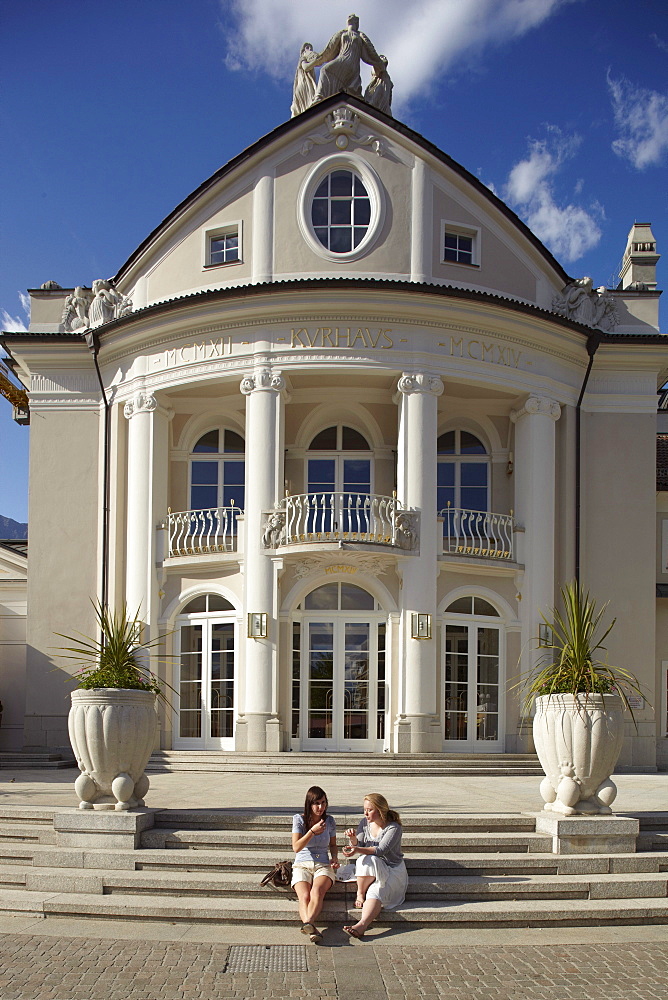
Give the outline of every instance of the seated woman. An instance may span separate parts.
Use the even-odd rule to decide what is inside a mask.
[[[389,910],[397,909],[404,901],[407,887],[407,873],[401,849],[402,827],[399,814],[390,808],[386,799],[378,793],[371,793],[364,798],[364,818],[359,824],[356,832],[351,828],[345,831],[350,844],[342,850],[346,856],[359,855],[356,862],[357,897],[354,906],[361,911],[360,919],[353,925],[347,925],[342,929],[351,937],[362,938],[370,925],[384,907]]]
[[[293,865],[292,884],[298,897],[301,932],[308,935],[313,943],[317,943],[322,937],[314,922],[321,912],[325,896],[335,881],[335,870],[339,868],[336,840],[336,825],[334,819],[327,815],[328,800],[324,791],[318,786],[312,786],[306,793],[304,812],[293,816],[292,835],[292,847],[295,852],[295,860]]]

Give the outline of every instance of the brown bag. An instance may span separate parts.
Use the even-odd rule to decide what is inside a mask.
[[[280,861],[261,879],[260,886],[270,886],[282,890],[289,889],[291,885],[292,869],[292,861]]]

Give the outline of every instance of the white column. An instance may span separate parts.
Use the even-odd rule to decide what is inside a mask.
[[[406,507],[420,512],[419,539],[419,554],[408,557],[403,563],[402,590],[402,622],[404,685],[403,719],[397,729],[397,749],[404,749],[399,732],[407,730],[406,723],[410,723],[410,753],[440,751],[436,681],[437,652],[436,631],[438,530],[437,513],[437,401],[444,388],[441,379],[423,373],[402,375],[398,384],[400,397],[399,448],[399,499]],[[411,634],[411,618],[414,613],[428,613],[432,621],[432,639],[412,639]]]
[[[521,409],[511,412],[511,419],[515,424],[515,518],[524,529],[524,575],[521,587],[520,616],[522,624],[522,672],[532,668],[540,654],[536,642],[542,612],[548,615],[555,602],[555,556],[554,549],[555,527],[555,429],[562,410],[558,402],[546,397],[530,396]]]
[[[280,374],[264,367],[241,381],[241,390],[246,396],[246,477],[244,581],[244,627],[249,613],[266,613],[268,620],[267,638],[245,638],[245,710],[242,724],[248,736],[239,739],[239,747],[252,751],[279,750],[273,699],[273,678],[277,665],[278,633],[278,608],[275,564],[264,550],[262,542],[264,516],[281,496],[282,392],[286,385]]]
[[[264,175],[258,179],[254,188],[253,201],[252,244],[252,279],[254,283],[271,281],[273,277],[274,202],[274,175]]]
[[[128,612],[131,616],[138,612],[142,621],[148,622],[150,617],[152,582],[154,571],[152,556],[154,527],[153,522],[152,484],[153,474],[153,428],[154,414],[158,406],[155,398],[151,393],[139,392],[124,406],[124,415],[129,420],[127,472],[126,555],[126,601]]]
[[[433,243],[432,232],[433,217],[431,191],[427,184],[427,167],[422,157],[416,157],[411,175],[411,282],[425,282],[431,280],[431,268]]]

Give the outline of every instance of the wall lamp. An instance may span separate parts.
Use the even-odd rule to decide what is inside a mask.
[[[425,613],[413,613],[411,616],[411,637],[415,639],[431,639],[432,635],[432,618],[431,614]]]
[[[248,613],[248,628],[247,635],[251,638],[267,638],[267,621],[268,617],[267,613]]]

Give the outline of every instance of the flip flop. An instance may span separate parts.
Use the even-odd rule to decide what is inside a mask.
[[[360,940],[364,937],[364,932],[360,932],[355,930],[353,926],[348,925],[343,927],[343,931],[350,937]]]
[[[362,909],[364,903],[364,899],[361,897],[357,897],[355,900],[354,904],[354,908],[358,909]]]

